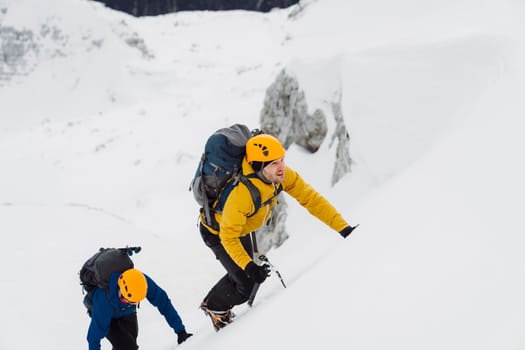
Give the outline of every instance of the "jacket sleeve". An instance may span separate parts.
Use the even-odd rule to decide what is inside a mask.
[[[185,327],[179,315],[175,309],[168,296],[166,292],[153,281],[149,276],[145,275],[148,284],[146,297],[151,304],[155,306],[164,317],[169,325],[177,334],[185,330]]]
[[[299,174],[290,168],[286,166],[285,180],[283,184],[283,190],[293,197],[314,216],[336,231],[339,232],[349,225],[342,216],[330,202],[314,189],[311,185],[307,184]]]
[[[248,190],[244,185],[239,185],[231,192],[225,204],[221,218],[219,236],[222,244],[227,253],[240,268],[244,269],[248,263],[252,261],[251,257],[246,251],[240,242],[240,238],[248,216],[253,212],[255,208]]]
[[[113,314],[113,309],[107,297],[104,289],[97,288],[93,293],[93,305],[90,325],[88,330],[87,339],[89,347],[89,350],[100,350],[101,346],[100,341],[108,334]]]

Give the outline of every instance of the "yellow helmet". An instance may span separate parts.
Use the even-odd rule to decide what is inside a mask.
[[[267,162],[276,160],[285,156],[286,151],[279,140],[273,136],[268,134],[259,134],[249,139],[246,144],[246,158],[249,163],[254,162]]]
[[[119,276],[118,283],[119,288],[122,295],[127,301],[134,303],[138,303],[146,297],[147,291],[147,282],[145,277],[143,273],[136,269],[132,268],[125,271]]]

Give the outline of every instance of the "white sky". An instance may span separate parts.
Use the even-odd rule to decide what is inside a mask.
[[[523,214],[525,194],[523,156],[525,57],[525,6],[521,1],[499,0],[386,1],[322,0],[304,2],[306,10],[290,18],[290,9],[261,14],[238,11],[223,13],[184,13],[137,19],[104,8],[101,4],[77,0],[0,0],[0,26],[33,30],[41,51],[26,58],[28,74],[0,84],[0,229],[3,239],[0,282],[3,304],[0,320],[0,349],[85,349],[89,319],[84,311],[77,273],[85,259],[102,246],[142,245],[143,250],[134,261],[169,293],[188,330],[196,334],[180,349],[265,349],[296,348],[302,349],[525,349],[525,272]],[[298,78],[311,111],[321,107],[328,116],[329,135],[318,153],[312,155],[292,146],[286,160],[333,203],[357,229],[347,241],[309,215],[289,197],[288,229],[291,239],[268,255],[289,286],[284,290],[275,276],[263,284],[253,309],[237,307],[238,320],[217,334],[197,306],[223,272],[196,231],[197,207],[187,189],[207,136],[216,129],[240,121],[256,128],[266,89],[283,67]],[[352,173],[330,189],[335,149],[328,144],[335,125],[329,105],[338,89],[342,91],[343,113],[351,136],[350,154],[355,162]],[[141,349],[177,349],[176,337],[156,310],[144,302],[139,311]],[[142,37],[151,59],[123,42],[132,37]],[[45,35],[42,28],[51,28],[54,35]]]

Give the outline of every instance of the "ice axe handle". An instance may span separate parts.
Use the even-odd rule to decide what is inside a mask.
[[[284,288],[286,288],[286,285],[280,273],[275,267],[273,264],[271,264],[267,257],[264,255],[260,255],[259,258],[262,261],[268,264],[270,267],[276,274],[279,278]]]
[[[256,295],[258,290],[260,286],[260,284],[259,283],[255,283],[253,287],[249,297],[248,302],[247,302],[250,307],[252,306]]]

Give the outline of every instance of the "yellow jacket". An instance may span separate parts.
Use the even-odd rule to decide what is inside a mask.
[[[264,225],[271,218],[271,213],[277,202],[277,198],[273,199],[270,204],[260,208],[255,215],[248,217],[254,213],[255,209],[251,194],[245,185],[240,182],[233,189],[226,200],[222,213],[215,213],[215,218],[220,226],[220,230],[216,231],[209,226],[204,224],[204,220],[201,213],[201,222],[210,232],[219,235],[222,245],[235,263],[243,269],[252,261],[249,255],[244,249],[239,238],[248,234]],[[282,184],[283,190],[293,197],[313,215],[338,232],[342,230],[349,225],[340,214],[326,199],[307,183],[303,179],[297,172],[286,166],[285,171],[285,178]],[[276,190],[273,184],[268,184],[257,178],[250,178],[250,180],[261,193],[261,203],[264,203],[274,196]],[[243,175],[254,173],[252,168],[244,158],[242,166]]]

